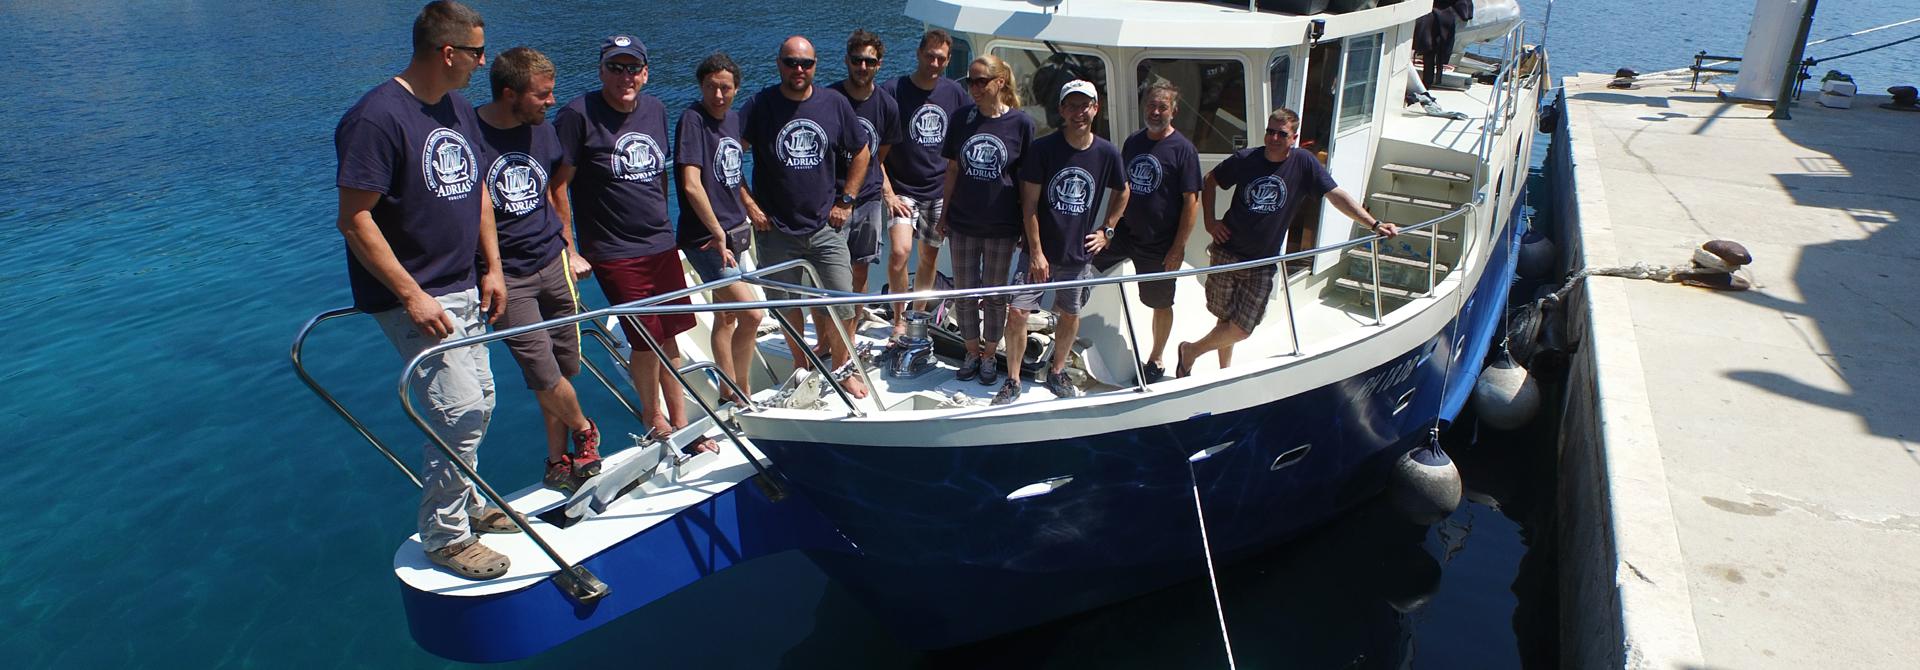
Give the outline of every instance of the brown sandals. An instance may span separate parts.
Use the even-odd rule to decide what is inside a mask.
[[[487,547],[476,539],[461,545],[450,545],[437,550],[426,552],[431,562],[446,568],[456,575],[470,580],[487,580],[505,575],[509,567],[509,559],[504,555]]]

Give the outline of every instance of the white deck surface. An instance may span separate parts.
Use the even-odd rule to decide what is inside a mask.
[[[1795,668],[1912,668],[1920,664],[1920,485],[1920,411],[1914,407],[1920,332],[1920,114],[1877,109],[1884,96],[1862,96],[1847,111],[1818,107],[1812,89],[1787,122],[1768,120],[1768,107],[1722,103],[1710,85],[1689,93],[1685,77],[1643,78],[1638,90],[1606,90],[1607,76],[1567,79],[1584,245],[1589,265],[1684,262],[1693,246],[1714,237],[1741,241],[1753,252],[1752,292],[1728,293],[1616,278],[1591,279],[1605,455],[1615,491],[1610,507],[1619,546],[1628,667]]]

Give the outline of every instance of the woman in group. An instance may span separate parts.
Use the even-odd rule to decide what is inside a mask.
[[[1015,178],[1021,157],[1036,133],[1036,123],[1021,109],[1013,72],[1003,60],[989,53],[972,61],[966,83],[974,104],[960,110],[946,137],[943,154],[949,161],[945,186],[946,202],[938,231],[948,238],[956,288],[969,289],[1007,285],[1012,256],[1023,234],[1019,188]],[[966,341],[967,355],[956,375],[959,380],[973,380],[990,387],[1000,379],[996,349],[1004,327],[1010,297],[1000,295],[981,298],[961,298],[955,301],[962,336]],[[1010,374],[1018,374],[1019,361],[1009,361]]]
[[[695,73],[701,96],[680,114],[676,136],[679,194],[678,245],[704,283],[740,275],[751,240],[750,212],[758,208],[744,182],[740,119],[732,106],[740,81],[740,69],[725,53],[715,53],[700,64]],[[750,395],[750,371],[758,325],[764,314],[759,309],[714,312],[710,344],[716,365]],[[714,302],[746,302],[758,300],[752,287],[743,281],[714,291]],[[726,402],[744,402],[723,385],[719,390]]]

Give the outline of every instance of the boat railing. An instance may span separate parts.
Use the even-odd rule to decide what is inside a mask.
[[[1489,109],[1481,124],[1481,136],[1477,153],[1477,169],[1480,173],[1478,182],[1484,183],[1491,165],[1493,146],[1497,137],[1507,131],[1511,121],[1519,111],[1520,92],[1530,77],[1538,75],[1543,69],[1536,67],[1533,73],[1523,76],[1521,71],[1525,52],[1525,21],[1520,21],[1508,30],[1504,38],[1503,52],[1499,61],[1499,73],[1493,85]],[[1476,193],[1476,201],[1483,200],[1485,192]]]

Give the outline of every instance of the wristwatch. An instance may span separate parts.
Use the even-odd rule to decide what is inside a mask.
[[[837,195],[835,202],[836,205],[845,205],[850,206],[855,203],[855,197],[851,195],[845,194],[844,192]]]
[[[1103,227],[1101,230],[1106,240],[1111,241],[1114,237],[1116,233],[1116,229],[1113,227]]]

